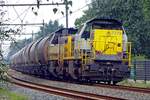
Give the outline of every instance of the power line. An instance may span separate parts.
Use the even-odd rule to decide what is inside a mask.
[[[13,5],[13,8],[18,18],[20,19],[20,20],[22,24],[22,20],[19,15],[17,11]]]
[[[37,6],[39,9],[39,6],[43,6],[54,5],[65,5],[66,15],[66,28],[68,28],[68,12],[69,8],[68,5],[71,5],[72,7],[72,1],[64,0],[64,2],[62,3],[52,3],[54,2],[50,3],[42,3],[28,4],[0,4],[0,6],[4,7],[5,5],[7,7],[14,6],[12,7],[17,6]]]
[[[0,4],[0,6],[4,7],[4,6],[8,7],[15,6],[37,6],[37,4]],[[38,5],[42,6],[55,5],[65,5],[65,3],[45,3],[41,4]]]
[[[72,12],[72,14],[77,12],[81,10],[95,2],[95,1],[92,2],[85,5],[80,8],[77,9]],[[67,16],[64,16],[59,18],[56,20],[60,20],[66,17]]]
[[[23,24],[19,24],[13,23],[15,24],[0,24],[0,26],[12,26],[21,25],[23,26],[32,25],[30,26],[35,25],[44,25],[44,23],[35,23]]]
[[[93,2],[90,3],[85,5],[80,8],[79,8],[76,10],[72,12],[75,13],[79,11],[92,4]]]
[[[29,8],[23,17],[22,21],[23,20],[24,20],[27,15],[29,10]],[[30,8],[32,6],[28,7]]]
[[[21,34],[7,34],[10,35],[32,35],[34,33],[23,33]]]
[[[28,8],[24,10],[21,14],[18,15],[20,16],[16,16],[18,17],[12,20],[13,21],[17,20],[21,15],[22,15],[26,12],[32,7],[30,5]]]
[[[31,7],[30,5],[22,14],[18,15],[19,16],[15,19],[17,20],[18,18],[21,19],[21,24],[22,24],[24,19],[26,16],[28,12]],[[25,14],[22,20],[21,18],[20,18],[23,13],[25,13]],[[16,8],[14,7],[13,7],[14,9]],[[15,25],[14,29],[16,27]],[[44,24],[43,23],[43,25],[44,25]],[[22,27],[22,26],[21,25],[21,27]]]

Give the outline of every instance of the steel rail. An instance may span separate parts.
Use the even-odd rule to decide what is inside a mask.
[[[102,87],[102,88],[110,88],[110,89],[115,89],[116,90],[117,89],[117,90],[126,90],[126,91],[137,92],[137,93],[146,93],[146,94],[150,94],[150,88],[132,87],[131,86],[123,86],[123,85],[108,85],[108,84],[102,84],[102,83],[99,83],[99,84],[93,84],[93,83],[91,84],[91,83],[84,83],[79,85],[83,85],[84,86],[87,85],[87,86],[90,86],[93,87],[93,86],[96,86],[96,87]],[[65,81],[57,81],[55,80],[55,82],[62,82],[62,83],[65,83]],[[72,83],[72,84],[75,84],[73,82],[67,82],[67,83]],[[54,80],[52,80],[53,82]],[[78,84],[79,84],[79,83]]]
[[[120,98],[107,96],[94,94],[81,92],[72,90],[65,89],[49,86],[43,85],[35,83],[29,82],[24,80],[18,79],[14,77],[9,75],[8,77],[11,81],[13,83],[17,85],[33,89],[38,90],[49,93],[56,95],[58,95],[75,99],[90,100],[124,100],[126,99],[122,99]]]
[[[140,93],[138,92],[143,93],[150,94],[150,88],[146,88],[134,87],[128,86],[118,85],[114,85],[100,84],[94,84],[94,86],[96,86],[106,88],[116,89],[121,90],[125,90],[133,92],[137,92]]]

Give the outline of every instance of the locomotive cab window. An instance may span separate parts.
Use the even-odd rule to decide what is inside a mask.
[[[52,44],[58,44],[58,35],[56,33],[52,41]]]
[[[91,27],[90,26],[86,26],[85,30],[84,31],[81,36],[82,39],[83,37],[86,41],[89,37],[90,39],[90,32],[91,28],[90,30]]]
[[[123,28],[121,26],[115,23],[108,23],[104,22],[106,23],[102,22],[100,23],[94,23],[92,27],[94,29],[110,29],[108,30],[113,29],[121,30]]]
[[[53,39],[54,34],[53,33],[49,35],[49,44],[52,44],[50,43],[51,39]]]

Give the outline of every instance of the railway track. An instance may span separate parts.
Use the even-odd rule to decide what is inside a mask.
[[[49,86],[43,85],[30,82],[24,80],[18,79],[8,74],[8,78],[12,81],[11,82],[17,85],[29,88],[38,90],[49,93],[56,95],[67,97],[75,99],[88,100],[124,100],[126,99],[122,99],[120,98],[107,96],[94,94],[81,92],[72,90],[65,89]]]
[[[39,84],[50,87],[50,86],[59,88],[64,89],[65,89],[82,92],[92,94],[95,94],[104,96],[106,95],[112,97],[117,97],[116,99],[124,98],[125,99],[144,100],[143,99],[147,100],[147,99],[149,100],[150,96],[149,93],[150,95],[149,89],[144,88],[140,88],[124,86],[117,85],[117,86],[112,85],[100,84],[92,84],[94,85],[88,84],[83,84],[68,82],[64,81],[50,80],[40,78],[24,74],[13,70],[9,70],[8,72],[8,76],[9,75],[15,79],[15,77],[18,81],[20,78],[20,81],[25,81],[25,82],[27,81],[31,83],[36,83],[37,85]],[[133,89],[128,89],[128,88],[132,88]],[[73,97],[73,96],[71,97],[76,98],[78,97]],[[90,96],[88,94],[86,95]]]
[[[94,84],[94,86],[96,86],[106,88],[116,89],[123,90],[131,91],[136,92],[145,93],[150,94],[150,88],[144,88],[134,87],[128,86],[118,85],[114,85],[100,84]]]

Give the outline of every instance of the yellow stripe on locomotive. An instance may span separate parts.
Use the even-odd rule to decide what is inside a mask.
[[[93,35],[94,33],[93,46],[95,50],[95,51],[99,52],[103,54],[110,55],[115,55],[120,52],[122,52],[122,37],[123,31],[121,30],[109,30],[99,29],[95,29]]]

